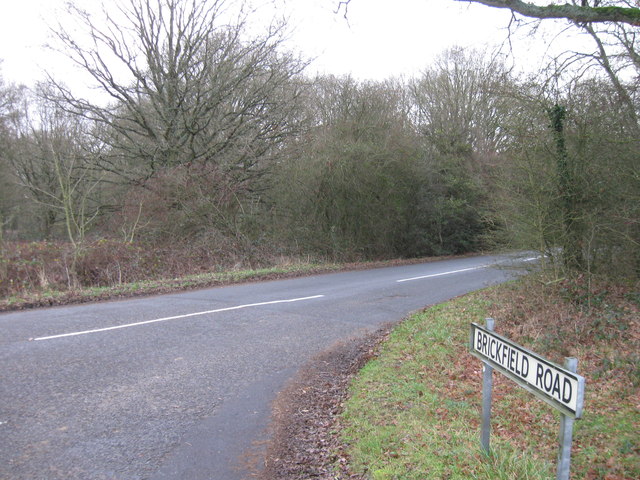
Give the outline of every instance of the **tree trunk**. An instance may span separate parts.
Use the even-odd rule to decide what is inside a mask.
[[[564,122],[566,114],[566,107],[555,105],[549,112],[556,150],[556,161],[561,218],[563,230],[562,235],[562,257],[565,268],[569,270],[582,270],[584,266],[584,259],[582,254],[579,215],[577,204],[577,183],[570,164],[570,159],[565,142],[564,127]]]

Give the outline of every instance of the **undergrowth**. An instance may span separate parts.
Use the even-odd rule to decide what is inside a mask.
[[[82,288],[113,287],[136,283],[236,270],[253,270],[277,265],[286,266],[297,263],[311,263],[274,255],[267,255],[263,252],[238,252],[235,256],[228,251],[222,252],[209,245],[161,245],[142,242],[125,242],[114,240],[100,239],[86,244],[76,252],[70,244],[63,242],[5,242],[1,258],[2,268],[0,272],[0,297],[20,296],[50,291],[62,291]]]
[[[164,246],[101,239],[85,245],[75,265],[75,271],[70,272],[72,252],[71,246],[63,242],[6,242],[0,256],[0,311],[110,299],[140,295],[165,293],[197,288],[204,288],[248,281],[266,280],[342,270],[349,270],[434,261],[449,257],[434,257],[426,259],[386,260],[350,263],[338,263],[325,259],[256,251],[221,252],[206,246]]]

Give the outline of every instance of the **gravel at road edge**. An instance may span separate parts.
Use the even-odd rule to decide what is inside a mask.
[[[345,451],[345,446],[339,436],[337,421],[347,396],[349,383],[355,374],[371,359],[377,355],[378,347],[388,336],[391,326],[387,325],[364,337],[341,342],[316,357],[303,368],[298,373],[278,395],[273,404],[273,414],[262,472],[258,476],[264,480],[297,480],[308,479],[329,480],[366,478],[349,471],[348,456]]]

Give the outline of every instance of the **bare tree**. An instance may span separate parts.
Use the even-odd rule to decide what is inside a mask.
[[[58,105],[48,100],[49,93],[46,86],[41,85],[27,106],[26,119],[20,130],[20,139],[10,156],[9,160],[20,183],[29,193],[32,199],[44,209],[45,236],[51,233],[51,229],[60,217],[64,223],[65,233],[75,250],[79,250],[83,244],[87,230],[99,212],[101,206],[93,200],[101,179],[93,176],[92,157],[99,155],[100,151],[91,132],[91,123],[83,118],[60,109]]]
[[[242,172],[239,177],[257,174],[261,158],[296,128],[291,121],[298,92],[289,82],[306,66],[302,61],[280,52],[284,30],[283,25],[273,25],[262,37],[250,39],[245,36],[243,17],[231,24],[222,22],[224,0],[131,0],[104,6],[104,19],[99,21],[77,6],[69,6],[69,13],[91,40],[85,46],[70,29],[59,28],[58,38],[75,63],[91,77],[113,102],[106,106],[75,96],[70,90],[57,82],[59,102],[72,112],[86,116],[103,125],[102,140],[111,147],[113,153],[102,158],[100,167],[135,181],[142,181],[167,168],[183,165],[215,163],[230,172]]]
[[[489,57],[476,51],[466,52],[459,48],[453,48],[440,55],[432,66],[425,70],[422,75],[411,83],[411,90],[415,107],[415,120],[423,135],[427,136],[431,144],[449,152],[457,146],[484,156],[491,156],[498,152],[506,138],[500,124],[509,111],[514,84],[508,71],[498,57]]]
[[[6,139],[14,128],[17,119],[20,115],[20,101],[24,88],[11,84],[7,84],[1,74],[0,76],[0,141],[6,142]],[[0,152],[2,152],[7,143],[2,143]]]
[[[604,73],[613,86],[616,94],[625,106],[628,123],[634,134],[640,134],[640,125],[638,121],[638,80],[640,80],[640,8],[637,1],[623,0],[572,0],[568,2],[538,2],[525,2],[518,0],[455,0],[470,3],[478,3],[493,7],[509,9],[513,12],[512,23],[516,25],[520,23],[519,15],[538,20],[557,19],[566,20],[570,26],[589,35],[594,41],[595,50],[578,52],[568,51],[556,58],[552,68],[554,76],[558,76],[566,70],[570,71],[572,78],[578,81],[594,66]]]
[[[472,250],[480,244],[480,239],[490,231],[494,216],[490,208],[487,192],[491,190],[491,175],[510,139],[504,125],[505,119],[512,114],[513,106],[512,96],[518,86],[498,56],[490,56],[477,51],[466,51],[460,48],[453,48],[440,55],[435,62],[410,84],[415,124],[422,137],[422,144],[429,171],[427,188],[423,188],[416,223],[423,222],[422,232],[431,232],[431,243],[439,246],[438,252],[443,252],[455,245],[458,251]]]
[[[565,20],[573,27],[586,33],[594,39],[595,49],[590,52],[567,52],[555,63],[560,70],[571,67],[573,75],[578,78],[595,64],[600,67],[612,83],[620,100],[626,104],[627,115],[636,133],[640,132],[638,124],[637,87],[640,76],[640,7],[637,0],[553,0],[533,1],[511,0],[453,0],[458,2],[475,3],[497,8],[510,10],[513,15],[508,29],[521,24],[521,17],[542,21],[550,19]],[[345,17],[352,0],[338,2],[338,11],[344,10]],[[624,82],[630,77],[634,77],[631,82]]]
[[[0,251],[3,246],[3,233],[5,228],[13,223],[20,201],[13,180],[14,178],[9,159],[16,146],[17,134],[20,124],[23,118],[21,105],[23,101],[25,91],[24,87],[6,83],[0,74]]]
[[[67,271],[70,288],[77,286],[76,265],[85,245],[86,235],[101,211],[102,205],[99,199],[103,176],[95,176],[92,159],[100,154],[101,146],[95,139],[92,130],[92,122],[80,116],[69,113],[47,98],[51,96],[48,85],[41,84],[25,104],[24,118],[13,147],[9,153],[8,159],[18,183],[23,187],[26,197],[31,199],[42,216],[44,237],[52,236],[55,225],[60,221],[62,225],[62,232],[71,245],[71,256]]]

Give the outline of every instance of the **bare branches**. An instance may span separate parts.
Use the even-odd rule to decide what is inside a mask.
[[[339,1],[338,5],[336,9],[335,14],[340,13],[340,11],[344,9],[344,13],[343,15],[345,19],[348,19],[348,11],[351,0],[346,0],[342,1]]]
[[[455,0],[460,1],[478,3],[492,7],[499,8],[505,8],[518,13],[524,16],[541,19],[566,19],[574,22],[587,23],[617,22],[624,23],[635,26],[640,26],[640,8],[615,6],[596,6],[592,7],[566,3],[560,5],[552,4],[542,6],[519,0]]]
[[[240,165],[250,168],[257,164],[259,155],[276,145],[292,128],[291,115],[295,107],[295,88],[287,89],[306,64],[280,52],[284,32],[281,24],[262,36],[246,40],[242,16],[235,24],[224,23],[220,17],[224,1],[199,2],[194,0],[128,0],[127,4],[112,13],[105,10],[105,22],[98,22],[78,8],[70,8],[92,42],[88,47],[79,45],[68,31],[60,30],[58,36],[80,68],[89,74],[114,103],[107,107],[77,98],[57,82],[61,102],[77,112],[83,112],[106,127],[104,140],[122,159],[120,172],[135,171],[139,179],[149,178],[162,169],[195,162]]]
[[[584,28],[596,43],[598,50],[597,60],[606,73],[615,89],[616,92],[625,107],[631,124],[634,128],[636,133],[640,132],[640,125],[638,121],[635,104],[628,91],[623,84],[618,74],[614,69],[602,40],[598,34],[591,25],[585,25]],[[630,53],[637,55],[634,50]]]
[[[46,86],[41,84],[29,100],[29,106],[25,108],[25,121],[20,130],[19,135],[14,141],[15,147],[8,157],[18,183],[26,190],[33,201],[38,204],[43,223],[43,231],[47,237],[57,220],[62,218],[69,240],[76,250],[81,247],[87,230],[101,212],[101,203],[96,201],[102,182],[104,171],[95,178],[90,167],[95,143],[89,133],[92,124],[83,118],[62,110],[56,103],[49,100],[50,96]],[[32,113],[36,118],[29,118]]]
[[[443,151],[455,148],[472,148],[476,152],[491,156],[502,149],[506,139],[500,125],[501,119],[510,115],[509,107],[510,95],[514,89],[508,70],[498,57],[487,58],[476,52],[468,53],[461,49],[453,49],[445,52],[437,59],[433,67],[425,71],[420,79],[411,83],[411,92],[415,101],[416,121],[423,134],[430,138],[431,143]]]
[[[586,33],[594,40],[596,48],[594,52],[565,52],[554,59],[554,68],[552,78],[558,79],[569,71],[574,83],[594,65],[602,69],[613,85],[616,93],[628,112],[629,126],[637,132],[640,127],[638,122],[637,107],[632,91],[633,85],[623,80],[635,71],[636,76],[640,74],[640,56],[638,52],[638,40],[640,21],[640,10],[637,3],[625,0],[612,0],[605,2],[600,1],[576,0],[561,4],[545,0],[547,6],[519,0],[455,0],[481,4],[493,7],[509,9],[512,13],[511,25],[514,21],[513,14],[519,14],[540,20],[549,19],[566,19],[569,23],[567,28],[579,29]]]

